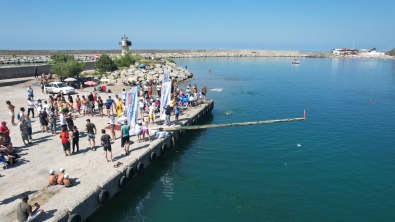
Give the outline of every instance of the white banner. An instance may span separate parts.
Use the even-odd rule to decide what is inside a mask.
[[[160,119],[164,120],[166,115],[165,114],[163,108],[163,107],[167,107],[167,104],[170,103],[171,89],[171,83],[169,82],[164,82],[162,85],[161,93],[160,108]]]
[[[164,76],[163,83],[168,82],[169,82],[170,72],[169,71],[165,71],[164,74]]]
[[[138,118],[138,104],[137,87],[134,87],[128,91],[126,98],[127,116],[128,124],[132,127],[134,127],[136,125]]]

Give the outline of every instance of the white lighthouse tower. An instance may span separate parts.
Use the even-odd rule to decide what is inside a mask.
[[[128,41],[128,36],[127,38],[124,34],[124,37],[121,37],[122,41],[123,42],[119,42],[119,46],[123,47],[122,48],[122,53],[123,55],[129,52],[129,46],[133,46],[132,45],[131,41]]]

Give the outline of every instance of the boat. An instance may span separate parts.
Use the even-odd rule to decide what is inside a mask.
[[[299,64],[299,61],[296,59],[295,58],[292,62],[292,64]]]

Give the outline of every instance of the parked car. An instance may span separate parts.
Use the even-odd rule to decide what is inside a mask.
[[[59,92],[63,94],[74,93],[75,91],[75,89],[74,88],[67,85],[63,82],[52,82],[44,85],[44,89],[46,93],[59,93]]]

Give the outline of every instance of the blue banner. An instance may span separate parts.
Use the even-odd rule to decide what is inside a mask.
[[[165,71],[164,74],[164,76],[163,83],[168,82],[169,82],[169,78],[170,72],[169,71]]]
[[[170,82],[166,82],[162,84],[161,94],[161,98],[160,115],[160,119],[164,120],[166,115],[165,114],[163,111],[163,107],[167,107],[167,103],[168,105],[170,103],[171,89],[171,84]]]
[[[138,105],[137,88],[135,87],[128,91],[126,101],[127,112],[127,116],[128,124],[132,127],[133,127],[137,124],[138,114]]]

